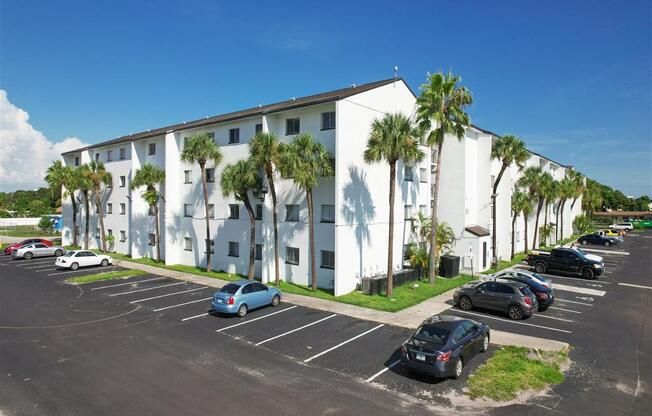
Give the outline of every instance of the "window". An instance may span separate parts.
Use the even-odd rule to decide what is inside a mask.
[[[156,154],[156,143],[149,143],[148,146],[148,155],[151,156]]]
[[[187,251],[192,251],[192,242],[191,238],[188,237],[184,237],[184,250]]]
[[[113,186],[113,177],[111,177],[106,185],[107,188],[112,188]]]
[[[107,203],[106,213],[108,214],[112,214],[112,203]]]
[[[120,242],[125,242],[126,240],[126,232],[124,230],[120,230]]]
[[[413,170],[412,166],[405,166],[404,169],[404,180],[407,181],[413,181],[414,177]]]
[[[149,205],[148,211],[148,215],[150,216],[154,216],[155,214],[155,206],[153,205]]]
[[[299,248],[291,247],[286,247],[286,264],[299,265]]]
[[[100,238],[100,228],[96,228],[95,232],[95,236],[96,238]]]
[[[261,204],[257,204],[255,208],[255,219],[258,220],[262,220],[263,214],[263,205]]]
[[[98,162],[100,158],[100,154],[99,153],[95,153],[95,161]]]
[[[332,269],[334,269],[335,263],[334,251],[321,250],[321,268]]]
[[[126,185],[126,177],[124,176],[120,176],[119,179],[120,183],[120,187],[125,187]]]
[[[335,127],[335,113],[334,111],[332,112],[326,112],[321,114],[321,130],[325,130],[334,129]]]
[[[329,205],[323,204],[325,205],[321,205],[321,222],[324,223],[333,223],[335,222],[335,218],[334,205]]]
[[[206,133],[213,141],[215,137],[215,133],[213,132],[207,132],[209,133]]]
[[[113,151],[109,150],[107,152],[107,162],[110,161],[112,161],[112,152]]]
[[[239,143],[240,129],[238,128],[232,128],[234,129],[229,129],[229,144],[232,144]]]
[[[252,285],[254,288],[254,292],[265,292],[269,290],[267,286],[261,283],[255,282],[256,283],[252,283]]]
[[[299,205],[287,204],[286,207],[286,214],[285,221],[298,222],[299,220]]]
[[[300,130],[300,119],[298,118],[294,118],[290,119],[286,119],[286,135],[291,135],[298,134]]]
[[[419,211],[422,215],[426,215],[426,207],[427,209],[426,205],[419,205]]]
[[[239,242],[237,242],[229,241],[228,246],[228,256],[233,257],[239,257]]]
[[[255,134],[262,133],[263,131],[263,127],[262,123],[260,123],[255,125]]]
[[[207,247],[211,246],[210,247],[210,253],[213,254],[214,254],[214,240],[210,239],[211,240],[204,240],[205,242],[205,247],[206,247],[204,252],[207,252]]]
[[[99,205],[95,205],[95,214],[99,214]]]
[[[256,244],[255,247],[255,260],[262,260],[262,244]]]
[[[151,246],[155,246],[156,244],[156,238],[154,233],[149,233],[148,236],[148,245]]]
[[[404,205],[404,218],[406,221],[411,219],[412,215],[412,205]]]
[[[184,217],[192,217],[192,209],[190,204],[184,204]]]
[[[112,229],[107,229],[107,236],[113,236],[113,232]]]
[[[237,204],[229,204],[229,219],[239,219],[239,205]]]
[[[206,171],[206,181],[210,183],[214,182],[215,180],[214,168],[208,168],[204,171]]]
[[[497,284],[496,292],[498,293],[505,294],[513,294],[513,288],[509,286],[501,284]]]
[[[421,168],[419,169],[420,175],[420,182],[427,182],[428,180],[427,176],[428,174],[427,169],[425,168]]]
[[[126,149],[124,148],[120,148],[119,151],[119,159],[121,160],[125,160],[126,158]]]
[[[187,184],[192,183],[192,171],[190,170],[184,170],[184,183],[186,183]]]
[[[74,159],[74,164],[75,166],[79,166],[80,164],[80,159],[77,155]]]
[[[242,287],[241,293],[244,294],[249,294],[254,292],[254,285],[252,284],[247,284]]]
[[[211,218],[215,218],[214,211],[214,204],[209,204],[208,207],[208,217]]]
[[[413,246],[413,244],[404,244],[403,247],[403,259],[404,261],[408,261],[410,260],[410,256]]]
[[[458,342],[462,340],[464,338],[464,334],[465,332],[462,324],[455,329],[453,333],[452,338],[454,342]]]
[[[124,215],[126,212],[126,204],[124,203],[120,203],[119,209],[120,209],[119,213],[120,215]]]

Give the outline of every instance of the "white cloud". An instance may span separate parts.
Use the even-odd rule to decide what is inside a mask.
[[[68,137],[59,142],[55,143],[47,139],[43,133],[35,129],[29,122],[29,113],[17,107],[9,101],[6,90],[0,89],[0,191],[11,191],[19,189],[34,189],[45,185],[43,178],[48,167],[54,160],[58,160],[62,152],[88,145],[75,137]]]

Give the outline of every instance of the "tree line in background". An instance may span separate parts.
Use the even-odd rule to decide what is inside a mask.
[[[37,217],[49,214],[55,214],[61,202],[61,190],[56,191],[48,188],[43,187],[35,190],[17,190],[13,192],[0,192],[0,218],[23,217]]]

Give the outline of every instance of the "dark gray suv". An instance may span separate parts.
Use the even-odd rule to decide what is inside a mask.
[[[538,306],[536,297],[526,284],[518,282],[473,281],[457,289],[454,295],[455,304],[460,308],[464,310],[472,310],[474,307],[501,311],[507,314],[511,320],[519,320],[530,316],[537,310]]]

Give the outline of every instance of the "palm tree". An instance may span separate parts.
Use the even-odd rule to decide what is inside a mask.
[[[517,182],[518,186],[526,189],[531,201],[537,201],[537,210],[533,240],[532,249],[536,248],[538,225],[540,213],[545,199],[542,197],[541,184],[541,178],[543,174],[542,170],[537,167],[528,167],[523,171],[523,175]],[[526,228],[527,226],[527,217],[526,219]],[[527,240],[527,233],[526,235],[526,242]],[[526,246],[526,252],[527,250],[527,244]]]
[[[558,206],[556,223],[559,230],[560,231],[559,238],[562,239],[564,238],[564,210],[566,202],[568,199],[574,196],[576,188],[574,183],[570,176],[560,180],[558,190],[559,194],[558,195],[560,199]],[[559,219],[561,219],[561,227],[559,227]]]
[[[549,172],[544,172],[541,178],[541,190],[545,208],[544,215],[544,226],[542,227],[545,235],[541,237],[543,237],[544,245],[546,244],[549,237],[552,233],[548,220],[548,216],[550,203],[556,199],[557,191],[557,182]]]
[[[419,134],[408,117],[400,113],[387,114],[381,119],[373,120],[367,146],[363,156],[366,163],[386,162],[389,166],[389,221],[388,244],[387,273],[387,297],[391,297],[393,293],[393,259],[394,225],[394,209],[396,178],[396,164],[401,159],[406,165],[421,161],[425,156],[424,152],[419,149]]]
[[[317,279],[315,255],[314,227],[313,188],[317,186],[319,177],[334,175],[334,157],[327,150],[323,144],[315,141],[312,135],[308,133],[298,135],[288,146],[282,155],[281,172],[285,178],[292,179],[295,184],[306,193],[309,218],[309,247],[311,267],[311,282],[312,290],[317,290]]]
[[[85,175],[90,183],[92,192],[94,196],[97,207],[100,225],[101,235],[101,248],[102,252],[107,252],[106,245],[104,223],[103,202],[102,204],[103,191],[102,186],[111,184],[112,180],[112,174],[106,170],[102,161],[91,161],[88,165]]]
[[[84,236],[84,248],[89,250],[89,232],[90,210],[90,195],[92,185],[87,175],[88,169],[88,165],[84,164],[75,168],[75,176],[77,180],[77,185],[83,199],[85,215]],[[81,209],[80,211],[80,217],[81,215]]]
[[[222,161],[223,157],[222,153],[219,147],[213,139],[208,133],[202,131],[193,134],[185,140],[184,147],[181,156],[181,160],[187,163],[196,163],[200,166],[203,196],[205,208],[206,242],[206,250],[207,256],[206,271],[207,273],[211,271],[210,229],[208,199],[208,190],[206,174],[206,165],[210,160],[215,167]]]
[[[280,165],[283,146],[274,134],[261,132],[255,135],[252,139],[249,145],[250,149],[250,158],[256,166],[258,168],[263,170],[269,186],[272,199],[273,211],[274,243],[275,275],[276,286],[279,286],[280,277],[279,254],[278,231],[277,204],[277,196],[275,188],[274,173],[275,169]]]
[[[77,229],[77,214],[79,209],[77,203],[75,192],[79,187],[79,179],[76,170],[70,166],[64,166],[61,161],[54,161],[52,165],[47,170],[45,180],[53,191],[57,189],[61,192],[61,202],[69,197],[71,198],[72,212],[73,246],[78,246]]]
[[[492,142],[491,159],[498,159],[501,163],[501,167],[499,173],[494,182],[491,198],[492,202],[492,245],[493,257],[492,262],[495,268],[497,262],[497,241],[496,200],[498,188],[505,171],[514,163],[518,166],[519,171],[523,169],[525,162],[529,159],[530,154],[527,150],[523,141],[516,137],[511,135],[507,135],[496,139]]]
[[[248,280],[254,280],[255,244],[256,233],[255,226],[256,222],[255,213],[249,197],[249,191],[259,187],[261,179],[259,175],[257,167],[252,159],[238,161],[234,164],[230,164],[225,167],[222,173],[221,180],[221,186],[224,197],[234,195],[236,199],[243,202],[249,215],[250,227],[250,244],[249,257]]]
[[[462,78],[451,73],[445,74],[440,72],[428,76],[427,83],[421,86],[422,91],[417,100],[417,121],[420,131],[426,135],[426,143],[432,148],[437,148],[437,158],[431,220],[429,279],[433,284],[436,274],[435,254],[436,250],[437,210],[440,179],[440,172],[442,156],[442,148],[446,134],[452,134],[459,140],[463,139],[465,131],[470,125],[469,115],[465,112],[466,107],[473,103],[472,95],[466,88],[458,85]]]
[[[573,209],[575,204],[577,200],[582,194],[585,188],[584,177],[582,174],[574,170],[568,171],[568,176],[572,183],[574,188],[572,198],[573,196],[573,200],[571,204],[571,210]]]
[[[64,171],[65,167],[60,160],[56,160],[48,167],[44,179],[48,184],[49,189],[53,198],[62,191],[63,183],[65,174]]]
[[[600,186],[596,181],[588,180],[582,194],[582,208],[584,209],[586,217],[591,217],[594,211],[598,210],[602,208],[604,202]]]
[[[150,163],[146,163],[136,171],[129,187],[134,190],[145,185],[146,189],[141,195],[148,204],[150,208],[154,210],[155,224],[155,234],[156,256],[157,261],[161,261],[160,238],[160,232],[159,203],[161,198],[161,194],[156,187],[163,183],[165,179],[165,171]]]
[[[514,259],[515,249],[515,227],[518,216],[523,212],[525,223],[525,250],[527,253],[527,216],[532,208],[530,197],[525,193],[517,189],[512,193],[511,206],[513,215],[512,220],[511,252],[510,260]]]

